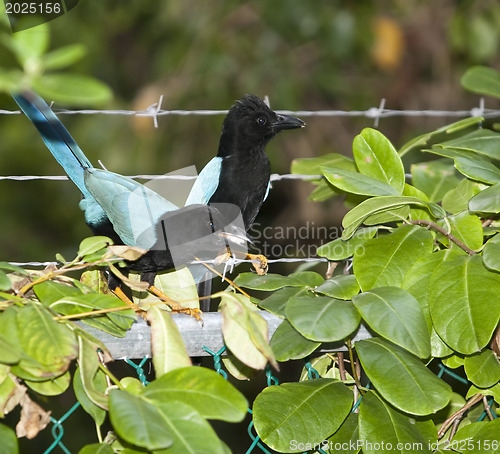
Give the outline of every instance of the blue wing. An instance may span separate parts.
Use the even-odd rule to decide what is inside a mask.
[[[185,205],[198,204],[207,204],[219,185],[219,180],[223,158],[219,157],[214,157],[201,171],[193,186],[187,199]]]
[[[155,245],[157,239],[155,228],[158,222],[163,215],[178,208],[178,207],[147,187],[129,178],[108,171],[97,169],[89,169],[85,174],[85,185],[93,197],[104,210],[112,224],[115,231],[125,244],[150,249]]]

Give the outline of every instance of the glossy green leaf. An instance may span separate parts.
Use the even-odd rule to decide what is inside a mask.
[[[328,279],[322,284],[315,289],[315,292],[343,300],[349,300],[359,293],[360,288],[355,276],[351,274],[352,275],[337,275]]]
[[[500,182],[500,169],[489,161],[477,158],[473,159],[474,158],[457,157],[455,160],[455,168],[468,178],[477,181],[488,184],[494,184]]]
[[[113,243],[108,237],[102,236],[93,236],[84,239],[80,242],[78,253],[78,257],[84,257],[94,253],[106,247]]]
[[[79,454],[114,454],[114,452],[112,448],[109,444],[105,443],[96,443],[88,445],[87,445],[81,449],[78,453]]]
[[[450,443],[450,446],[458,448],[458,452],[464,453],[471,452],[485,454],[500,454],[500,441],[498,435],[500,432],[500,420],[498,418],[492,421],[487,421],[475,422],[471,424],[462,426],[454,436]]]
[[[78,349],[77,342],[74,333],[66,325],[56,322],[48,311],[42,307],[36,304],[31,304],[25,306],[18,311],[16,319],[17,323],[19,345],[25,354],[37,361],[42,365],[42,370],[31,371],[35,376],[49,378],[54,376],[58,376],[65,372],[68,368],[72,359],[76,357]]]
[[[173,442],[173,438],[171,434],[171,429],[158,408],[147,400],[138,396],[135,396],[125,391],[115,389],[110,392],[109,405],[109,416],[113,427],[119,436],[129,443],[141,447],[151,450],[165,449],[171,446]]]
[[[0,424],[0,441],[1,439],[0,448],[0,454],[19,454],[19,449],[16,434],[13,429],[3,424]]]
[[[480,388],[487,388],[495,384],[500,381],[500,364],[494,353],[490,349],[486,349],[481,352],[474,355],[465,357],[464,366],[467,378]]]
[[[446,136],[457,134],[463,135],[467,130],[476,130],[480,127],[484,117],[470,117],[458,121],[441,127],[434,131],[423,134],[412,139],[401,147],[398,152],[401,157],[407,153],[414,150],[419,150],[441,140],[446,140]]]
[[[407,413],[418,415],[429,415],[446,406],[451,396],[452,391],[450,386],[436,376],[415,356],[403,349],[381,338],[373,338],[356,342],[355,346],[362,365],[368,377],[382,397],[398,409]]]
[[[429,301],[429,295],[431,278],[434,271],[442,262],[448,259],[452,256],[457,256],[461,253],[456,250],[445,249],[440,251],[435,252],[426,255],[415,261],[404,277],[401,287],[407,291],[416,298],[427,321],[428,328],[431,329],[432,323],[430,316]]]
[[[500,271],[500,237],[496,236],[489,240],[485,245],[482,256],[484,265],[489,269],[496,271]]]
[[[355,171],[356,167],[352,159],[338,153],[330,153],[324,155],[312,158],[300,158],[292,160],[291,168],[291,172],[295,174],[317,175],[321,175],[321,166],[327,166],[336,167],[348,170]]]
[[[402,347],[419,357],[426,358],[430,356],[430,335],[425,316],[417,300],[409,292],[397,287],[381,287],[358,295],[353,298],[353,303],[363,318],[373,330],[385,338]]]
[[[304,288],[298,287],[284,287],[274,292],[268,297],[258,303],[259,307],[268,311],[283,318],[285,317],[285,309],[286,305],[291,298],[295,296],[306,296],[311,293]]]
[[[297,383],[287,383],[266,388],[258,395],[253,404],[253,419],[256,432],[263,441],[272,448],[280,452],[299,452],[303,451],[298,444],[320,442],[338,429],[349,413],[352,405],[353,397],[352,393],[343,383],[330,379],[319,378],[314,380]]]
[[[465,178],[460,181],[456,187],[446,193],[442,200],[442,205],[445,210],[453,214],[456,214],[468,210],[469,206],[469,200],[480,191],[478,184]]]
[[[324,244],[317,249],[317,255],[328,258],[329,260],[336,261],[345,259],[352,256],[357,248],[362,246],[368,239],[372,238],[378,232],[378,227],[359,228],[350,239],[345,240],[341,238],[338,238],[328,243]]]
[[[64,68],[73,64],[80,60],[87,53],[85,45],[78,43],[65,46],[54,50],[44,55],[42,59],[42,64],[45,70],[51,70]]]
[[[461,83],[464,88],[474,93],[500,98],[500,73],[492,68],[484,66],[473,66],[467,70],[461,79]]]
[[[402,226],[390,234],[378,237],[365,242],[362,250],[356,250],[353,260],[353,270],[362,291],[366,291],[377,287],[400,286],[405,275],[416,260],[431,253],[433,246],[432,234],[424,228],[416,226]]]
[[[321,171],[329,182],[334,186],[346,192],[361,195],[373,196],[398,195],[398,191],[390,185],[384,182],[358,172],[351,171],[332,167],[322,166]]]
[[[82,381],[80,369],[76,369],[73,379],[73,388],[76,397],[82,407],[94,420],[97,426],[101,426],[105,419],[107,413],[104,409],[94,403],[88,396]],[[106,380],[104,373],[96,373],[93,379],[93,387],[104,395],[107,387]]]
[[[359,434],[358,414],[351,412],[339,428],[328,440],[328,447],[333,448],[328,451],[332,454],[355,454],[359,452],[361,448],[358,442]]]
[[[414,186],[426,194],[431,202],[439,202],[447,192],[455,187],[459,181],[455,174],[455,170],[448,160],[438,160],[429,162],[414,164],[411,166],[412,184]]]
[[[59,395],[66,391],[70,385],[71,379],[71,374],[68,372],[66,372],[62,375],[49,380],[43,381],[33,381],[25,380],[26,385],[31,389],[37,393],[42,395],[49,396],[54,396]]]
[[[400,196],[381,196],[365,200],[347,213],[344,217],[342,224],[345,230],[342,235],[343,240],[349,239],[353,235],[357,228],[371,216],[384,212],[397,209],[406,206],[417,206],[427,208],[435,217],[443,217],[446,213],[437,205],[428,203],[416,197]]]
[[[151,327],[151,346],[153,361],[156,377],[160,377],[171,370],[181,367],[192,366],[191,361],[180,333],[170,314],[169,313],[154,306],[149,309],[147,317]]]
[[[214,454],[226,454],[223,444],[211,426],[193,407],[182,402],[173,400],[169,402],[160,402],[155,404],[163,416],[165,422],[169,428],[173,443],[171,447],[164,450],[156,450],[154,454],[203,454],[207,453]]]
[[[456,351],[463,354],[472,354],[482,349],[489,341],[498,323],[500,316],[500,300],[491,297],[491,295],[500,294],[500,274],[488,271],[484,266],[480,256],[461,256],[445,261],[434,271],[431,281],[431,289],[429,297],[431,314],[435,329],[441,338],[452,348]]]
[[[33,289],[40,302],[45,306],[49,306],[50,304],[63,298],[71,296],[82,295],[82,291],[73,286],[64,284],[52,280],[48,280],[34,286]]]
[[[262,276],[255,273],[241,273],[235,280],[235,284],[241,287],[264,291],[273,291],[285,287],[309,287],[313,288],[320,284],[325,280],[317,273],[309,271],[305,271],[303,272],[293,273],[287,276],[276,274],[269,274]]]
[[[45,74],[41,77],[33,80],[33,88],[43,97],[65,103],[77,104],[81,106],[85,106],[101,104],[109,101],[112,97],[112,93],[109,87],[96,79],[81,74],[61,73],[55,73],[51,74]]]
[[[256,306],[251,303],[248,298],[242,295],[224,292],[221,295],[220,311],[222,312],[222,332],[225,344],[232,353],[242,362],[248,366],[257,369],[264,369],[268,361],[275,366],[276,364],[272,350],[268,342],[268,331],[267,322],[259,313]]]
[[[439,225],[450,231],[450,233],[460,241],[473,250],[477,250],[481,248],[483,244],[483,230],[481,221],[478,216],[469,214],[468,212],[463,212],[453,216],[448,217],[445,222],[439,222]],[[444,244],[453,248],[458,248],[460,247],[443,236],[439,235],[438,238]]]
[[[353,140],[353,151],[354,159],[359,170],[363,174],[369,177],[373,178],[393,187],[397,194],[401,194],[405,183],[404,167],[400,158],[397,152],[389,140],[383,134],[376,130],[371,128],[366,128]]]
[[[469,210],[473,212],[492,213],[496,213],[500,212],[500,183],[498,183],[482,191],[470,199],[469,204]]]
[[[320,344],[319,342],[315,342],[307,339],[301,334],[285,319],[278,327],[271,338],[270,345],[277,360],[282,362],[297,359],[303,358],[307,356],[317,349]]]
[[[479,129],[461,137],[440,144],[441,147],[454,149],[458,151],[464,151],[467,153],[460,155],[470,159],[478,158],[479,157],[474,155],[477,154],[495,159],[500,159],[500,152],[499,148],[500,140],[500,133],[495,132],[488,129]]]
[[[221,420],[231,422],[239,422],[245,417],[248,404],[244,396],[220,375],[209,369],[202,367],[188,367],[173,370],[155,380],[144,389],[143,396],[151,401],[159,403],[168,403],[174,401],[179,401],[196,409],[204,418]]]
[[[317,202],[321,202],[327,200],[332,197],[338,195],[342,194],[342,191],[336,188],[332,185],[324,178],[313,182],[316,186],[309,196],[308,200]]]
[[[363,446],[363,454],[372,454],[388,453],[407,454],[422,453],[431,454],[433,451],[430,445],[437,442],[437,432],[431,420],[417,420],[398,411],[379,398],[375,392],[369,390],[361,400],[359,416],[359,439]]]
[[[155,286],[183,307],[192,308],[199,308],[198,294],[195,281],[187,266],[176,271],[158,274],[155,279]]]
[[[104,410],[108,410],[108,396],[106,392],[106,388],[103,384],[102,377],[98,376],[103,373],[100,369],[100,363],[97,354],[97,347],[85,338],[78,336],[79,348],[79,356],[78,360],[79,368],[78,370],[80,375],[82,385],[86,395],[91,402]],[[91,409],[89,405],[84,407],[85,398],[80,401],[85,410],[94,417],[98,414]]]
[[[345,301],[323,296],[308,296],[304,297],[293,297],[287,305],[285,310],[286,316],[289,321],[302,335],[308,339],[321,342],[338,341],[345,338],[350,334],[359,326],[360,316],[358,312],[350,301]]]

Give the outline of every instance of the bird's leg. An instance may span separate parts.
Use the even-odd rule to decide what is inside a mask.
[[[177,303],[169,297],[163,292],[159,289],[153,285],[152,285],[147,289],[167,304],[172,310],[172,312],[185,313],[195,318],[200,321],[202,320],[201,315],[202,313],[200,309],[196,308],[191,308],[183,307]]]
[[[132,308],[132,309],[142,317],[145,318],[146,314],[147,313],[143,310],[128,297],[123,291],[120,287],[117,287],[111,291],[121,300],[126,304]]]
[[[252,254],[248,253],[247,255],[247,259],[253,261],[252,264],[254,267],[258,275],[263,275],[267,274],[268,270],[268,258],[261,254]]]

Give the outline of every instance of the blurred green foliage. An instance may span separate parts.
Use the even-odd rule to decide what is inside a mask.
[[[495,0],[425,2],[388,0],[383,3],[318,0],[312,3],[295,0],[194,2],[126,2],[111,0],[104,2],[82,1],[67,14],[49,23],[50,43],[46,56],[65,48],[74,51],[70,73],[91,77],[111,87],[114,98],[98,108],[142,110],[155,103],[164,94],[163,109],[225,109],[245,93],[268,95],[274,109],[366,109],[379,104],[381,98],[386,98],[386,106],[395,109],[465,109],[477,104],[477,97],[465,94],[459,85],[460,77],[471,64],[499,66],[500,5]],[[160,117],[158,130],[150,118],[91,115],[63,115],[62,121],[94,164],[99,158],[108,169],[124,174],[163,173],[194,164],[200,169],[216,153],[222,117]],[[71,254],[88,231],[78,207],[79,192],[69,183],[38,181],[24,182],[0,181],[0,250],[5,260],[50,260],[56,251]],[[310,118],[306,129],[288,137],[282,136],[268,148],[274,173],[287,173],[293,158],[318,156],[327,152],[351,153],[352,138],[365,126],[374,126],[371,119]],[[0,175],[44,175],[63,174],[25,117],[1,115]],[[263,224],[302,226],[307,219],[321,225],[335,225],[343,213],[336,201],[324,207],[307,202],[308,183],[277,183],[257,220]],[[449,119],[384,119],[379,127],[397,145],[420,132],[448,123]],[[1,68],[20,68],[19,62],[4,41],[0,42]],[[14,111],[15,105],[8,95],[0,95],[0,107]],[[4,38],[11,33],[3,17],[0,28]],[[85,104],[77,102],[68,107],[79,108]],[[54,108],[67,107],[57,100]]]

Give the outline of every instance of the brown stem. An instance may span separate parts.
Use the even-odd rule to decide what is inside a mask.
[[[442,438],[448,429],[454,422],[456,419],[460,419],[466,411],[476,404],[482,400],[483,396],[482,394],[478,393],[471,398],[464,406],[452,415],[446,420],[443,423],[441,427],[438,432],[438,439]]]
[[[457,238],[450,233],[445,230],[445,229],[434,222],[426,220],[410,220],[409,223],[415,225],[419,225],[426,226],[440,233],[458,246],[470,255],[476,254],[476,252],[467,246]]]
[[[346,374],[344,362],[344,353],[342,352],[338,352],[337,354],[339,370],[340,379],[343,381],[346,381]]]

